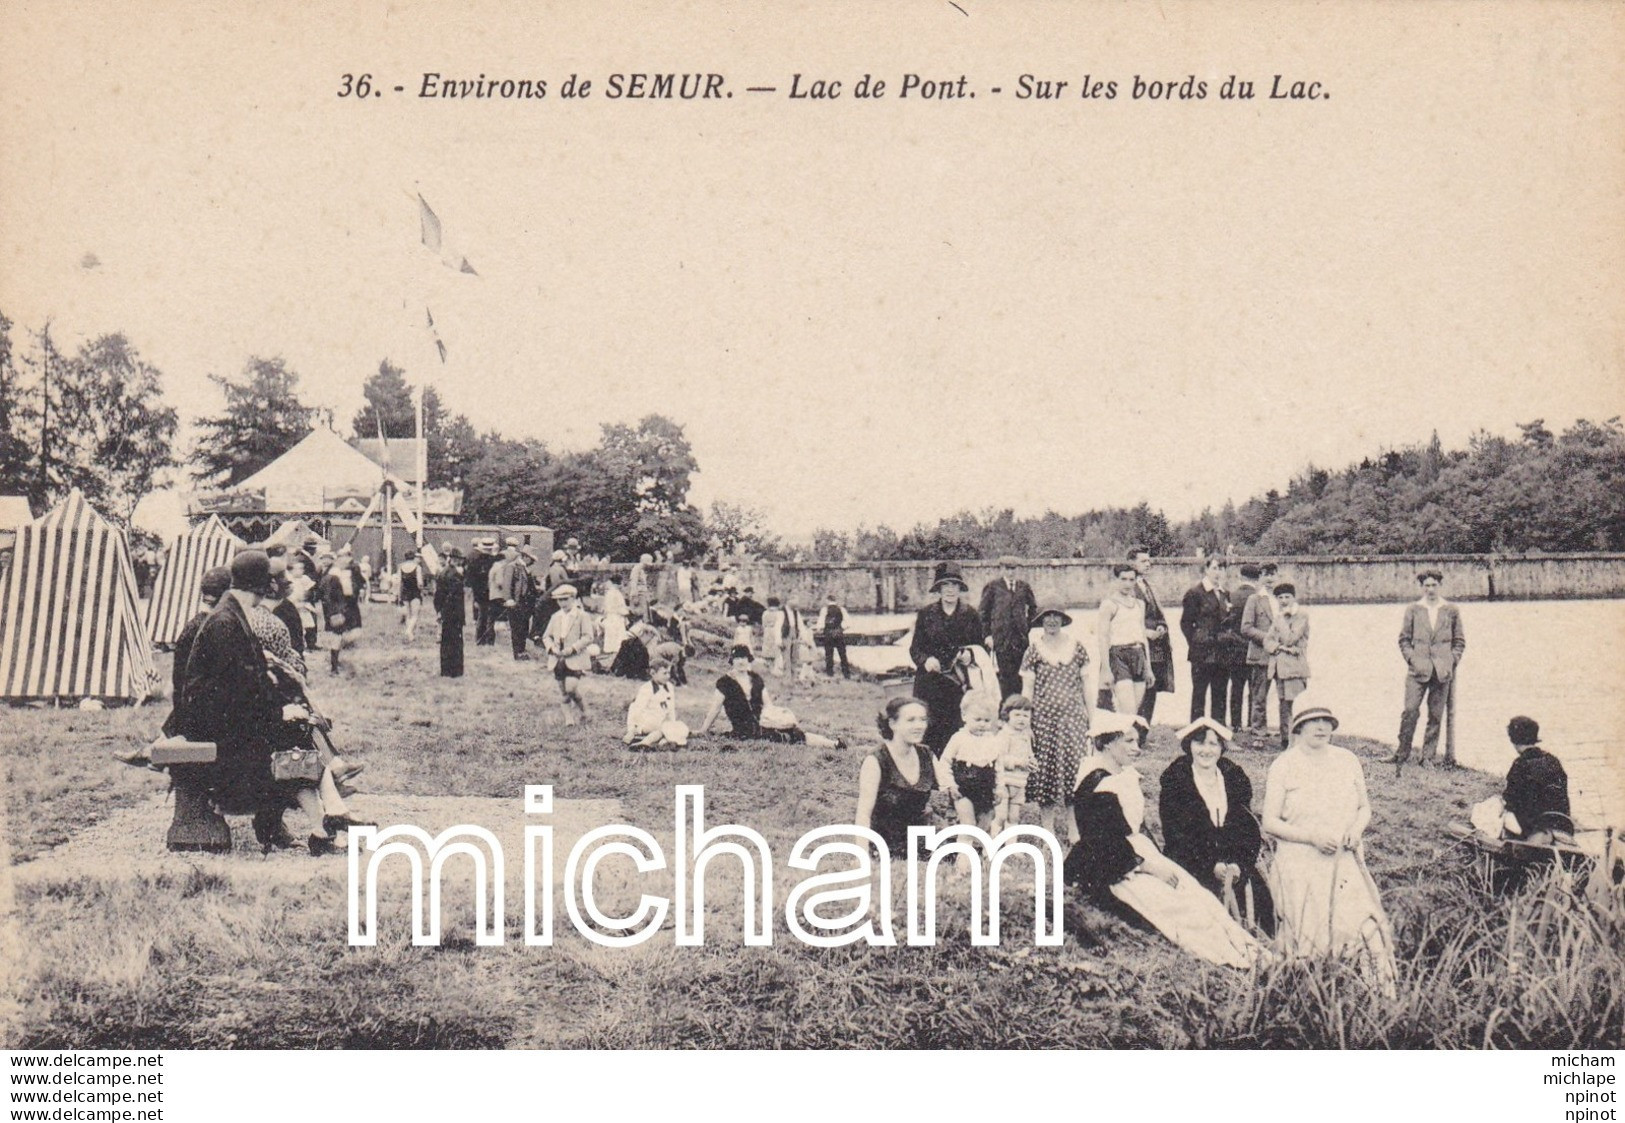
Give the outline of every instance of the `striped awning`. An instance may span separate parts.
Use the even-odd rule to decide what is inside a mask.
[[[149,640],[155,644],[173,644],[201,606],[200,591],[202,576],[211,568],[227,565],[236,552],[245,546],[244,542],[224,526],[217,515],[212,515],[205,524],[175,538],[169,546],[151,600],[147,606],[146,625]]]
[[[0,590],[0,696],[7,699],[60,698],[145,699],[156,681],[150,648],[140,616],[129,552],[123,533],[101,518],[76,489],[65,501],[39,519],[19,528],[13,563]]]

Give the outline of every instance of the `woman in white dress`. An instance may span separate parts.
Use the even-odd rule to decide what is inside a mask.
[[[1133,910],[1183,950],[1215,964],[1243,968],[1253,966],[1264,949],[1228,913],[1222,903],[1188,872],[1162,854],[1142,829],[1145,805],[1141,775],[1130,763],[1139,752],[1139,730],[1145,723],[1139,717],[1101,710],[1090,719],[1095,751],[1080,764],[1073,806],[1080,837],[1066,860],[1066,878],[1098,897],[1111,896]]]
[[[1271,877],[1281,951],[1289,957],[1350,956],[1361,958],[1389,993],[1393,988],[1395,969],[1392,929],[1364,861],[1362,837],[1371,815],[1362,768],[1356,755],[1330,742],[1338,720],[1327,707],[1311,706],[1296,713],[1291,722],[1292,745],[1271,764],[1267,773],[1261,829],[1277,841]]]

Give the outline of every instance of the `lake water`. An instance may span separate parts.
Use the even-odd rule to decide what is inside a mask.
[[[1543,745],[1558,756],[1570,773],[1576,814],[1585,822],[1606,821],[1625,828],[1625,600],[1597,601],[1476,602],[1460,605],[1468,643],[1459,673],[1456,708],[1458,760],[1467,766],[1502,775],[1515,756],[1504,729],[1510,716],[1526,714],[1541,722]],[[1397,647],[1403,605],[1311,605],[1310,691],[1339,715],[1341,731],[1390,743],[1396,742],[1404,687],[1404,665]],[[1189,712],[1189,665],[1177,606],[1165,608],[1172,632],[1179,690],[1158,700],[1157,723],[1183,725]],[[853,663],[872,673],[909,667],[906,636],[899,646],[850,648]],[[912,615],[852,617],[851,631],[875,631],[912,625]],[[1076,622],[1070,630],[1089,648],[1095,668],[1094,609],[1071,610]],[[1419,750],[1425,710],[1415,743]]]

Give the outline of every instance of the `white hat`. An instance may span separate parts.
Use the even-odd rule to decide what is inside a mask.
[[[1089,735],[1095,737],[1134,732],[1136,735],[1139,729],[1148,727],[1147,723],[1138,714],[1125,714],[1108,710],[1095,710],[1090,714]]]
[[[1234,741],[1234,732],[1230,727],[1208,716],[1202,716],[1193,721],[1188,725],[1177,731],[1176,738],[1181,741],[1198,733],[1204,729],[1211,729],[1218,733],[1224,741],[1229,742]]]

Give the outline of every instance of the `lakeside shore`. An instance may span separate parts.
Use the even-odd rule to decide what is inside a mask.
[[[1534,898],[1520,905],[1490,902],[1443,829],[1501,783],[1487,773],[1373,768],[1388,746],[1339,736],[1364,762],[1374,811],[1367,856],[1400,939],[1401,995],[1389,1004],[1338,967],[1284,966],[1253,977],[1200,964],[1159,938],[1068,894],[1062,948],[1031,946],[1031,895],[1008,894],[1002,947],[971,948],[961,907],[948,906],[936,947],[809,949],[779,931],[771,948],[740,947],[737,878],[721,876],[709,897],[707,946],[677,949],[664,934],[635,949],[604,949],[563,931],[552,948],[524,948],[511,927],[505,947],[474,947],[468,894],[449,891],[443,946],[415,949],[404,924],[387,923],[376,948],[346,946],[344,859],[285,854],[262,859],[238,819],[239,853],[221,858],[171,856],[163,851],[163,777],[112,763],[109,752],[157,732],[166,704],[117,711],[19,710],[1,735],[22,940],[15,1044],[37,1047],[143,1046],[618,1047],[1539,1045],[1549,1047],[1619,1045],[1625,994],[1618,925]],[[436,799],[518,810],[525,784],[551,783],[559,800],[592,802],[669,843],[675,785],[705,784],[709,822],[752,825],[773,847],[780,887],[794,879],[782,860],[806,829],[851,820],[859,756],[876,741],[872,719],[883,693],[873,682],[768,683],[808,729],[848,739],[849,750],[780,745],[744,748],[711,737],[675,753],[632,753],[619,740],[634,682],[592,676],[584,686],[595,721],[579,730],[559,726],[553,684],[538,662],[514,663],[504,646],[471,649],[469,678],[439,680],[431,641],[405,648],[392,630],[369,635],[341,679],[316,675],[312,691],[337,720],[337,743],[368,766],[357,812],[381,820]],[[702,657],[678,695],[684,718],[697,725],[720,665]],[[1177,750],[1170,726],[1157,726],[1139,766],[1149,786]],[[1565,951],[1530,944],[1529,908],[1566,939]],[[1258,793],[1272,751],[1236,750]],[[81,856],[72,844],[79,838],[107,841]],[[612,877],[609,901],[636,887]]]

